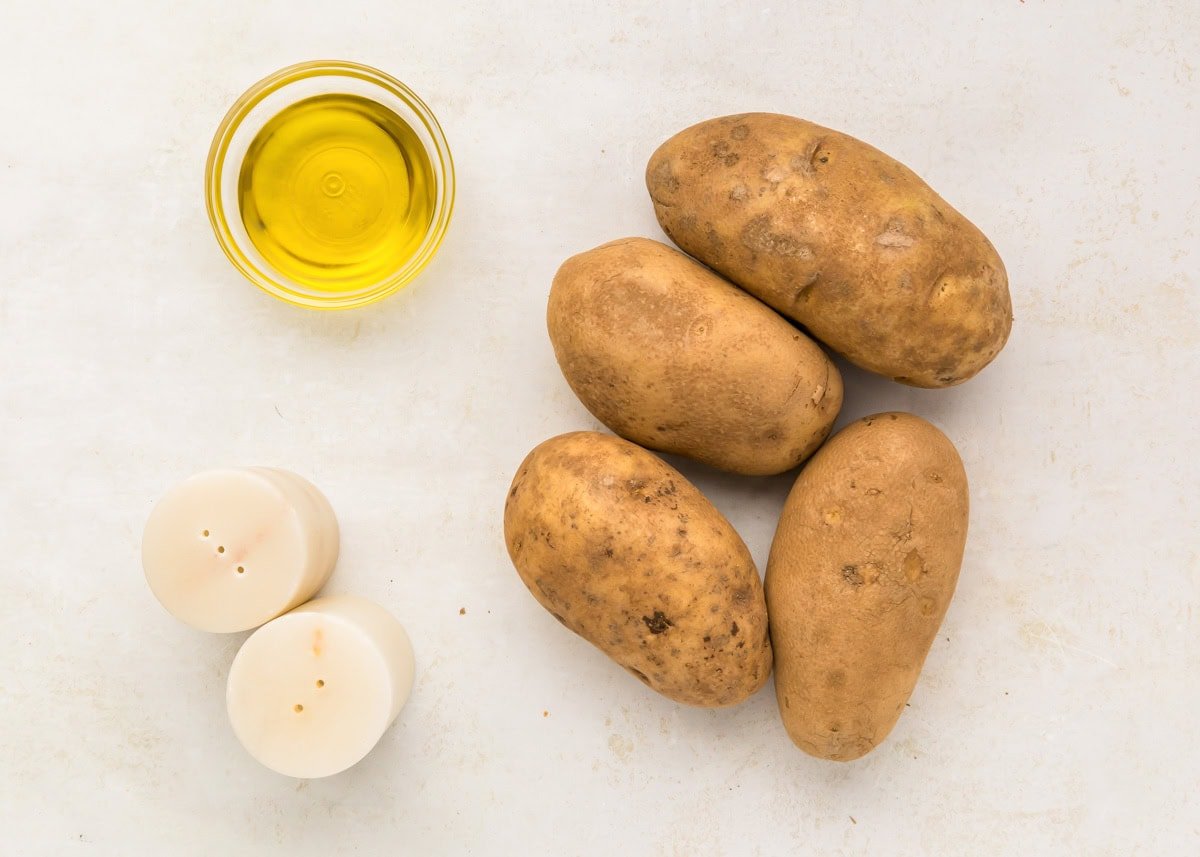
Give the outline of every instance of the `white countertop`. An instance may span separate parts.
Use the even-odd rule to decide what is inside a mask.
[[[364,3],[6,3],[0,20],[0,527],[0,818],[6,855],[382,855],[1193,854],[1200,827],[1200,458],[1196,453],[1200,376],[1200,207],[1200,19],[1194,2],[664,2],[470,4],[372,0]],[[958,591],[909,708],[885,746],[849,766],[807,758],[787,742],[770,687],[732,711],[687,710],[651,693],[537,606],[510,566],[501,535],[501,504],[513,470],[530,447],[553,433],[596,426],[560,377],[543,325],[548,281],[566,255],[629,233],[660,237],[641,178],[648,155],[668,135],[704,117],[754,109],[790,112],[859,136],[909,164],[992,238],[1008,265],[1017,318],[1007,350],[978,378],[950,391],[916,391],[848,370],[845,419],[896,407],[934,419],[960,447],[972,484],[972,527]],[[308,476],[329,495],[343,524],[342,558],[327,591],[361,593],[390,607],[412,632],[420,670],[411,702],[368,760],[330,780],[292,781],[256,766],[232,737],[224,712],[224,676],[243,635],[211,636],[180,626],[155,603],[141,576],[138,540],[150,507],[169,485],[199,469],[230,464],[276,464]],[[325,315],[284,306],[241,281],[217,248],[204,213],[201,181],[210,136],[229,105],[248,84],[284,64],[323,56],[360,60],[396,74],[423,95],[441,119],[457,161],[460,192],[450,236],[429,272],[406,292],[364,311]],[[739,529],[762,565],[789,479],[737,479],[683,466]]]

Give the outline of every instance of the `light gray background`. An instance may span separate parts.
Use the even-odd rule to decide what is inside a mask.
[[[1200,377],[1197,217],[1200,180],[1200,6],[1195,2],[661,2],[459,4],[442,2],[0,3],[0,816],[4,854],[214,855],[1193,854],[1200,834],[1200,506],[1196,447]],[[909,164],[992,238],[1008,265],[1017,319],[1007,350],[979,378],[951,391],[915,391],[848,370],[845,419],[895,407],[930,417],[960,446],[972,484],[972,528],[958,592],[907,712],[884,747],[854,765],[814,761],[789,745],[769,688],[733,711],[687,710],[653,695],[539,608],[510,569],[501,537],[501,504],[513,470],[531,446],[556,432],[596,426],[559,376],[544,329],[544,302],[553,270],[567,255],[622,235],[660,236],[641,179],[656,144],[696,120],[746,109],[790,112],[860,136]],[[372,596],[401,616],[417,646],[420,674],[411,703],[371,757],[341,777],[298,783],[257,767],[233,739],[223,712],[224,676],[242,636],[208,636],[179,625],[154,602],[139,571],[140,527],[163,489],[198,469],[238,463],[286,466],[312,478],[335,503],[345,544],[330,590]],[[353,58],[392,72],[423,94],[445,125],[461,180],[456,217],[439,259],[411,289],[367,311],[324,315],[279,304],[239,279],[215,245],[202,205],[202,172],[211,135],[230,103],[252,82],[286,63],[321,57]],[[789,479],[737,479],[685,466],[764,560]]]

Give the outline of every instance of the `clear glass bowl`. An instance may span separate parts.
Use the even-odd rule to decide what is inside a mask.
[[[275,297],[295,305],[321,309],[341,309],[364,306],[391,295],[412,281],[429,263],[443,242],[453,209],[455,186],[453,161],[441,127],[425,103],[403,83],[374,68],[346,61],[314,61],[286,67],[253,85],[234,104],[221,123],[213,139],[206,167],[205,188],[207,211],[219,245],[235,267],[254,284]],[[248,149],[261,128],[284,108],[309,97],[331,93],[353,94],[373,100],[392,110],[414,130],[425,148],[433,168],[436,185],[434,210],[423,241],[401,266],[370,285],[354,291],[323,291],[291,280],[269,265],[252,243],[242,221],[238,198],[239,171]]]

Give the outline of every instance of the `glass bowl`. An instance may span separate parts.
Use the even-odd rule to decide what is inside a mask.
[[[234,104],[221,123],[213,139],[206,166],[205,189],[207,211],[219,245],[234,266],[260,289],[293,305],[321,309],[343,309],[368,305],[391,295],[412,281],[430,262],[443,241],[453,210],[455,183],[453,161],[441,127],[425,103],[403,83],[374,68],[346,61],[314,61],[286,67],[253,85]],[[284,109],[302,100],[325,94],[353,94],[377,102],[395,113],[415,132],[429,157],[436,186],[432,214],[422,242],[399,266],[369,285],[351,290],[323,289],[297,282],[271,266],[253,244],[244,225],[239,204],[239,174],[246,154],[261,129]]]

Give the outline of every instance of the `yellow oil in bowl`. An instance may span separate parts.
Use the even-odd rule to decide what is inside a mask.
[[[239,98],[216,130],[204,178],[207,209],[219,245],[236,268],[256,286],[289,303],[317,309],[341,309],[368,305],[402,289],[427,266],[444,240],[453,209],[455,185],[453,162],[440,125],[424,102],[406,85],[377,69],[351,62],[328,60],[289,66],[258,82]]]
[[[240,167],[238,197],[241,219],[251,242],[269,265],[292,281],[322,290],[355,291],[372,284],[399,268],[412,256],[428,232],[435,206],[436,186],[431,160],[419,137],[401,117],[377,101],[355,95],[336,93],[315,96],[288,106],[267,122],[251,143]]]

